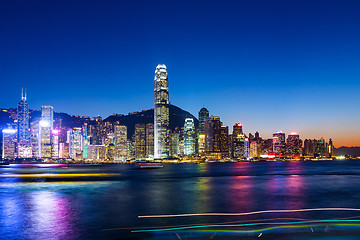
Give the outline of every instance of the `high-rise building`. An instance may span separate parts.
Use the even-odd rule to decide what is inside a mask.
[[[254,158],[258,158],[260,155],[259,147],[259,143],[256,141],[252,141],[250,144],[249,157]]]
[[[82,128],[74,128],[68,131],[69,154],[69,157],[73,159],[80,160],[79,157],[80,159],[79,155],[81,154],[81,160],[82,158],[83,145],[82,134]]]
[[[334,146],[333,145],[332,139],[330,137],[329,142],[327,145],[326,157],[327,156],[328,157],[332,157],[333,153]]]
[[[304,144],[303,155],[305,156],[309,156],[313,155],[314,151],[312,141],[311,139],[305,139]]]
[[[83,159],[87,159],[87,147],[89,146],[90,142],[88,135],[88,127],[87,123],[84,123],[83,128]]]
[[[52,133],[51,136],[52,144],[51,142],[52,147],[51,156],[54,160],[55,159],[59,158],[59,130],[53,129],[51,133]]]
[[[2,132],[3,136],[2,143],[2,158],[5,159],[12,159],[16,158],[16,149],[17,135],[17,131],[18,130],[9,128],[7,129],[3,129]]]
[[[181,154],[180,149],[180,143],[181,141],[180,136],[180,132],[178,131],[172,131],[170,135],[170,156],[171,156],[175,157],[180,155]]]
[[[235,123],[233,127],[233,135],[237,136],[243,134],[242,125],[241,123]]]
[[[59,158],[66,159],[70,157],[69,154],[69,143],[59,143]]]
[[[245,135],[243,132],[241,123],[235,123],[235,125],[233,127],[233,132],[232,136],[231,147],[232,157],[237,159],[246,157],[245,156]]]
[[[42,118],[39,123],[39,141],[38,139],[39,147],[39,158],[42,159],[51,158],[51,147],[52,149],[51,142],[51,125],[48,119],[46,118],[44,119]]]
[[[166,66],[160,63],[156,68],[154,82],[154,158],[167,158],[169,155],[169,101],[168,80],[168,75]]]
[[[198,137],[198,150],[199,154],[204,154],[205,150],[205,134],[199,134]]]
[[[32,119],[34,120],[30,123],[31,135],[32,155],[33,158],[39,158],[40,156],[40,137],[39,139],[40,133],[40,123],[39,125],[40,119],[36,118],[38,119]]]
[[[106,146],[104,145],[89,145],[87,149],[87,154],[88,158],[86,159],[96,161],[102,160],[105,160],[106,158]]]
[[[295,156],[299,157],[301,153],[301,149],[302,143],[301,139],[300,139],[298,134],[294,132],[292,132],[289,136],[288,134],[286,149],[287,154],[289,157],[293,157]]]
[[[128,156],[128,151],[127,132],[127,127],[125,126],[116,125],[114,126],[115,140],[115,160],[126,160]]]
[[[153,158],[154,156],[154,125],[152,123],[148,123],[147,125],[146,123],[146,157],[149,158]]]
[[[211,116],[210,118],[205,121],[205,152],[220,152],[220,144],[221,126],[222,124],[220,120],[220,117],[216,116]]]
[[[312,140],[313,156],[316,157],[322,157],[326,156],[326,143],[324,138],[322,137],[321,136],[320,140],[315,140],[317,139]]]
[[[18,142],[18,157],[21,158],[28,158],[32,157],[32,148],[30,136],[29,115],[29,107],[27,102],[26,93],[27,92],[22,91],[21,101],[18,103],[17,112],[17,119],[18,129],[17,134],[18,134],[17,138]]]
[[[260,137],[259,132],[255,132],[255,136],[254,139],[255,141],[259,141],[260,139]]]
[[[41,120],[45,122],[46,121],[48,123],[51,130],[53,129],[53,107],[51,106],[42,106],[41,113]]]
[[[195,135],[195,130],[194,119],[190,118],[186,118],[185,120],[184,129],[184,154],[187,155],[191,155],[195,153],[195,140],[196,142]]]
[[[52,148],[51,141],[51,132],[53,128],[53,107],[51,106],[42,106],[41,113],[41,119],[39,123],[39,139],[38,144],[39,142],[39,158],[42,159],[47,158],[51,158],[51,152]]]
[[[249,138],[245,138],[244,145],[244,157],[247,158],[249,157],[250,153],[250,143]]]
[[[107,152],[106,156],[107,160],[114,161],[115,157],[115,145],[112,143],[110,143],[107,147]]]
[[[229,135],[228,126],[221,126],[220,131],[220,152],[222,152],[224,153],[223,156],[228,156],[229,150]]]
[[[146,125],[144,124],[135,124],[135,159],[147,158],[146,157]]]
[[[277,154],[283,155],[285,152],[285,133],[281,132],[283,131],[279,131],[273,134],[273,151],[276,155]]]
[[[205,134],[205,120],[208,119],[209,119],[209,112],[204,106],[199,112],[199,134]]]
[[[27,143],[21,142],[23,143],[18,143],[17,151],[18,155],[17,153],[18,158],[31,158],[32,156],[32,144],[29,142],[25,142]]]

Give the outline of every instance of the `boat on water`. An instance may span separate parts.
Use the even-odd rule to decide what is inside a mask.
[[[136,168],[139,169],[151,169],[162,168],[163,166],[161,162],[159,162],[151,160],[136,160],[135,165]]]

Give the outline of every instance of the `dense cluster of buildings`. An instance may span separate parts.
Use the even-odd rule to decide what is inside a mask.
[[[254,135],[244,133],[242,124],[234,123],[231,135],[228,126],[224,126],[219,116],[211,116],[206,108],[200,109],[198,117],[199,123],[197,127],[193,118],[186,118],[182,126],[170,130],[169,123],[169,100],[168,77],[166,65],[158,65],[155,72],[154,85],[154,123],[136,124],[134,134],[129,137],[127,126],[105,121],[100,117],[95,117],[93,125],[85,123],[80,126],[69,128],[62,125],[61,121],[55,122],[53,106],[41,106],[41,117],[30,119],[29,108],[27,101],[26,92],[22,92],[21,100],[18,104],[15,122],[7,125],[2,131],[2,159],[40,159],[44,161],[52,161],[60,159],[70,159],[76,161],[121,161],[139,159],[204,158],[211,159],[257,159],[315,157],[332,157],[333,145],[331,139],[327,142],[322,138],[318,140],[307,139],[303,142],[297,133],[291,133],[287,136],[281,131],[274,133],[272,138],[262,139],[257,131]]]

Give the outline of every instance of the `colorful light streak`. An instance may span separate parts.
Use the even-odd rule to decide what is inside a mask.
[[[290,228],[301,228],[314,227],[329,226],[329,224],[315,224],[313,225],[295,225],[279,226],[264,228],[260,229],[248,230],[223,230],[219,229],[213,230],[196,230],[191,232],[210,232],[225,233],[229,232],[229,233],[233,232],[234,233],[250,233],[263,232],[277,229]],[[330,224],[332,226],[356,226],[360,227],[360,224]]]
[[[138,216],[138,218],[162,218],[179,217],[200,216],[238,216],[251,215],[267,213],[280,213],[297,212],[318,211],[360,211],[360,209],[352,208],[316,208],[312,209],[303,209],[283,210],[267,210],[250,212],[240,213],[203,213],[183,214],[163,215],[148,215]]]
[[[306,221],[317,220],[315,219],[314,219],[294,218],[269,218],[271,219],[266,219],[256,220],[258,219],[250,220],[244,220],[234,221],[215,223],[209,223],[209,225],[214,225],[227,224],[234,223],[253,222],[264,221],[283,220],[291,220],[296,221],[294,220],[302,221]],[[204,224],[189,224],[187,225],[176,225],[160,226],[156,226],[148,227],[146,228],[152,229],[171,228],[179,227],[192,226],[200,226]],[[141,229],[144,227],[121,227],[123,228],[118,228],[102,229],[102,231],[106,231],[123,230],[128,230]],[[340,218],[334,219],[329,219],[332,220],[338,220],[349,219],[360,218],[360,216],[355,216],[353,217]]]
[[[83,174],[0,174],[0,177],[7,178],[40,178],[66,178],[85,177],[102,177],[107,176],[105,177],[113,176],[117,176],[121,174],[111,173],[85,173]]]
[[[236,224],[231,224],[209,225],[211,224],[197,226],[193,226],[181,227],[171,228],[153,229],[133,230],[131,232],[152,232],[171,231],[178,230],[193,229],[202,228],[233,227],[244,227],[248,226],[269,225],[291,225],[298,224],[319,223],[328,223],[349,222],[360,222],[360,220],[313,220],[311,221],[287,222],[264,222],[256,223]],[[248,230],[251,231],[262,231],[258,229],[256,230]],[[356,224],[359,225],[360,227],[360,224]]]

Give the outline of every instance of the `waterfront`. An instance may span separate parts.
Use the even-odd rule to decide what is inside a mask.
[[[282,222],[292,222],[301,220],[353,218],[360,214],[355,211],[327,211],[284,213],[271,213],[242,216],[201,216],[174,218],[137,218],[144,215],[195,213],[239,213],[266,210],[320,208],[358,208],[360,197],[359,187],[360,175],[360,161],[253,162],[193,164],[165,164],[161,169],[138,170],[131,164],[93,166],[85,165],[12,165],[0,167],[0,239],[74,239],[165,238],[180,239],[201,237],[205,239],[214,238],[233,237],[247,239],[257,239],[260,233],[227,233],[218,228],[217,231],[201,232],[196,229],[184,231],[134,233],[133,230],[164,226],[234,222],[238,223],[263,222],[275,218]],[[330,225],[288,229],[274,230],[261,232],[261,238],[298,239],[293,237],[321,234],[350,234],[348,237],[358,236],[358,226],[344,229]],[[255,229],[260,227],[247,225],[246,229]],[[344,235],[340,239],[346,239]]]

